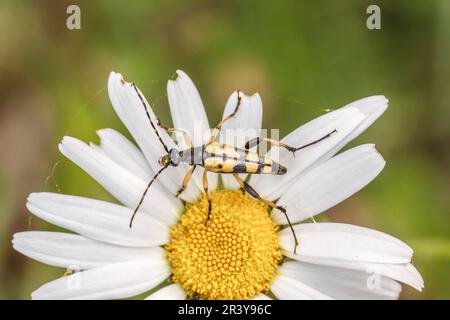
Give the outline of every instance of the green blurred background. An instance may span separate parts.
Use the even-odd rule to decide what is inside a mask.
[[[234,89],[242,89],[248,94],[258,91],[264,100],[264,128],[280,128],[282,136],[313,118],[358,98],[381,93],[390,98],[390,107],[380,119],[351,145],[374,142],[387,161],[387,166],[380,176],[361,192],[332,209],[320,219],[358,224],[387,232],[409,243],[415,250],[414,263],[425,279],[425,289],[421,294],[405,286],[401,297],[405,299],[450,298],[450,147],[450,1],[260,1],[65,1],[45,1],[1,0],[0,8],[0,299],[27,299],[32,291],[44,283],[62,275],[63,270],[43,265],[14,252],[10,244],[12,233],[25,230],[56,230],[53,226],[29,215],[25,208],[26,195],[34,191],[55,191],[105,199],[112,198],[80,169],[60,155],[56,147],[63,135],[69,134],[87,141],[98,141],[94,130],[110,126],[129,136],[111,107],[106,93],[106,83],[109,72],[114,69],[138,84],[164,122],[170,123],[165,84],[178,68],[185,70],[198,86],[211,122],[219,121],[227,97]],[[372,3],[381,7],[382,30],[366,29],[366,9]],[[71,3],[81,7],[81,30],[68,30],[66,8]]]

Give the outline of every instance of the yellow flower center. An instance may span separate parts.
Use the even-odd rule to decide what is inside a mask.
[[[268,290],[276,269],[283,258],[279,249],[278,234],[278,227],[269,217],[267,207],[263,204],[244,195],[239,191],[219,190],[211,193],[212,205],[212,212],[209,220],[206,224],[208,205],[204,196],[199,202],[186,205],[186,210],[182,216],[180,222],[171,231],[172,240],[166,247],[173,274],[172,281],[181,284],[191,298],[196,297],[203,299],[247,299],[257,294]]]

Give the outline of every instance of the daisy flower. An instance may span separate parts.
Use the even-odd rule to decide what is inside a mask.
[[[59,146],[61,152],[85,171],[122,204],[118,204],[77,196],[43,192],[30,194],[26,206],[33,215],[74,233],[34,231],[16,233],[12,241],[14,248],[22,254],[45,264],[78,271],[45,284],[32,293],[32,299],[121,299],[152,292],[147,299],[270,299],[397,299],[403,282],[421,291],[424,281],[411,263],[413,251],[407,244],[385,233],[353,225],[337,223],[315,223],[312,218],[346,199],[372,181],[383,169],[385,162],[372,144],[365,144],[337,154],[340,149],[371,125],[387,109],[388,101],[384,96],[371,96],[351,103],[337,110],[325,114],[300,127],[282,139],[283,143],[293,146],[304,145],[336,130],[330,137],[299,152],[295,158],[290,151],[273,147],[268,156],[277,154],[279,162],[287,168],[286,174],[277,176],[259,175],[243,176],[263,198],[275,201],[286,208],[299,244],[294,254],[294,239],[283,214],[277,210],[270,212],[265,204],[242,193],[231,175],[208,174],[212,211],[207,224],[208,203],[203,194],[202,178],[203,168],[195,171],[187,188],[176,198],[176,194],[189,167],[185,165],[170,167],[162,173],[147,192],[131,229],[129,225],[130,218],[148,183],[161,168],[159,160],[166,152],[149,122],[142,101],[147,104],[150,118],[157,119],[139,89],[124,80],[120,74],[111,72],[108,83],[109,97],[116,112],[133,137],[138,147],[112,128],[99,130],[100,144],[87,144],[73,137],[65,136]],[[168,82],[168,97],[174,127],[184,129],[193,139],[194,146],[199,146],[208,141],[210,126],[199,94],[190,78],[183,71],[177,71],[177,79]],[[223,129],[232,133],[239,129],[260,131],[262,119],[262,103],[259,94],[248,96],[234,91],[225,106],[224,117],[231,115],[239,99],[241,106],[236,116],[224,124]],[[168,148],[186,149],[186,140],[173,138],[159,126],[157,131]],[[219,189],[219,175],[223,181]]]

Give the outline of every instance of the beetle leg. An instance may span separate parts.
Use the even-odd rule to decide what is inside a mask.
[[[167,132],[172,133],[177,132],[182,134],[183,139],[185,142],[187,146],[187,148],[191,148],[193,147],[192,140],[189,134],[186,130],[175,128],[171,128],[166,126],[162,124],[158,118],[156,118],[157,124],[159,126],[167,131]]]
[[[293,153],[294,157],[295,156],[295,152],[301,149],[308,147],[321,141],[329,137],[333,134],[337,132],[336,128],[335,130],[316,140],[300,147],[293,147],[285,144],[280,141],[269,138],[257,137],[250,140],[245,143],[244,148],[248,150],[254,147],[259,145],[262,141],[266,141],[270,143],[275,146],[284,148],[289,151]]]
[[[212,207],[211,203],[211,199],[208,192],[208,187],[207,172],[209,172],[205,169],[203,173],[203,186],[206,198],[208,202],[208,213],[207,218],[205,222],[205,226],[206,224],[210,218],[211,211]]]
[[[233,172],[233,175],[236,180],[245,191],[250,195],[255,198],[264,203],[271,208],[280,210],[284,215],[285,216],[293,235],[295,244],[294,250],[294,254],[296,254],[296,250],[298,246],[298,242],[297,237],[294,230],[289,218],[287,214],[286,208],[283,207],[278,205],[272,201],[262,198],[256,191],[253,187],[252,187],[237,174]]]
[[[237,113],[240,107],[242,98],[241,95],[241,93],[238,89],[237,94],[238,94],[237,103],[235,110],[229,115],[220,121],[218,125],[216,125],[212,131],[208,144],[212,143],[213,142],[217,139],[217,137],[220,132],[221,128],[225,122],[234,117]]]
[[[178,198],[181,193],[185,190],[189,182],[196,167],[196,165],[193,165],[186,174],[183,180],[182,184],[180,188],[177,192],[175,196]]]

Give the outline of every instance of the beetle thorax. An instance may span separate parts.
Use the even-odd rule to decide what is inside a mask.
[[[171,149],[169,154],[170,156],[170,161],[173,166],[175,166],[179,165],[182,159],[182,158],[179,151],[176,149]]]

